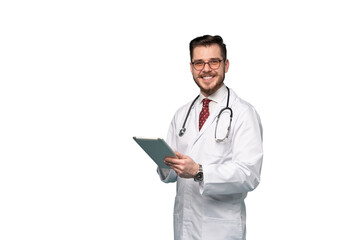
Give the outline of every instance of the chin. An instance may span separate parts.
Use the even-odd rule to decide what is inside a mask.
[[[202,87],[200,88],[202,92],[206,94],[208,96],[209,96],[215,92],[216,90],[213,88],[204,88]]]
[[[222,86],[223,82],[220,82],[222,83],[211,85],[212,86],[206,85],[205,86],[203,85],[200,87],[201,91],[207,94],[208,95],[210,95],[214,93]]]
[[[194,80],[195,82],[203,93],[204,93],[208,96],[212,94],[222,86],[223,82],[222,80],[219,84],[217,81],[205,83],[204,84],[203,79],[195,78],[194,76]]]

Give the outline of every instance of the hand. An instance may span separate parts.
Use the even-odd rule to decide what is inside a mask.
[[[168,166],[172,168],[177,174],[179,176],[183,178],[194,178],[196,175],[199,169],[199,164],[198,164],[192,160],[189,156],[183,155],[178,152],[175,152],[175,153],[177,157],[167,157],[164,159],[164,163]]]

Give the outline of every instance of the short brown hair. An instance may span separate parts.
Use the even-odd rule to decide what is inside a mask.
[[[205,35],[196,38],[191,41],[189,45],[190,49],[190,57],[192,62],[193,55],[193,51],[195,47],[200,46],[209,46],[213,44],[218,44],[221,50],[221,54],[223,58],[224,62],[227,58],[227,53],[226,46],[223,41],[222,37],[218,35],[213,36],[209,35]]]

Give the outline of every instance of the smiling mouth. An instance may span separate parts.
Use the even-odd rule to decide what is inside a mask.
[[[200,77],[204,80],[210,80],[214,78],[216,76],[202,76]]]

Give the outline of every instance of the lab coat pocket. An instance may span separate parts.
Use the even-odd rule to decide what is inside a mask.
[[[242,240],[243,238],[242,224],[240,219],[236,220],[228,220],[220,219],[208,218],[204,218],[202,232],[203,239],[210,240]]]
[[[209,217],[207,218],[226,220],[236,220],[240,219],[241,213],[241,198],[242,197],[237,194],[235,195],[211,195],[203,196],[203,208],[204,216]]]
[[[230,140],[227,140],[223,142],[216,142],[214,138],[212,138],[206,140],[206,150],[207,148],[206,154],[206,158],[205,156],[206,161],[207,162],[203,164],[221,164],[231,159],[230,157],[231,151],[231,144]]]

